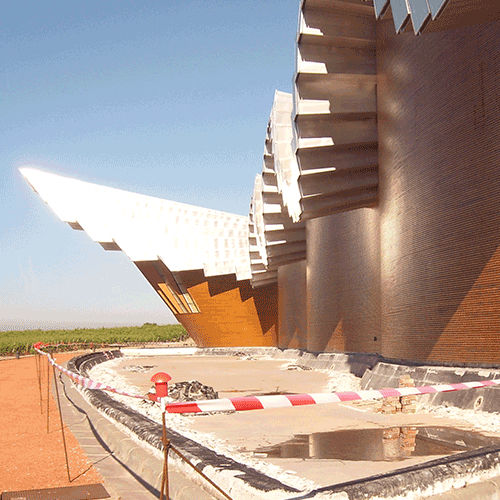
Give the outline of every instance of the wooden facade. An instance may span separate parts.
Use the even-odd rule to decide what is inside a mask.
[[[278,318],[278,303],[277,284],[272,284],[253,289],[249,280],[236,281],[236,275],[227,275],[206,277],[202,270],[188,271],[172,274],[161,261],[148,261],[135,264],[174,314],[176,318],[187,330],[198,346],[203,347],[236,346],[277,346]]]

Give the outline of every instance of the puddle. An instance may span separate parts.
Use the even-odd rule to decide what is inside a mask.
[[[360,429],[298,435],[292,439],[280,444],[256,449],[254,453],[259,456],[274,458],[329,459],[359,461],[394,461],[403,460],[410,457],[445,455],[477,449],[485,446],[500,445],[500,437],[489,437],[476,432],[447,427],[413,427],[407,426],[381,429]]]

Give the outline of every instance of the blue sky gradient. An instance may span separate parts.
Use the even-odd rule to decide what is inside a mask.
[[[0,163],[0,329],[99,326],[114,324],[171,323],[176,321],[140,273],[121,252],[106,252],[82,232],[73,230],[59,220],[23,180],[17,169],[28,164],[86,181],[247,216],[254,176],[261,170],[266,127],[275,89],[291,92],[294,67],[294,43],[297,27],[298,3],[287,0],[169,1],[40,1],[6,0],[0,10]]]

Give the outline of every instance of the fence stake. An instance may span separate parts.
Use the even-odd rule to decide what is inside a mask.
[[[40,406],[41,414],[43,414],[42,392],[41,381],[41,375],[42,377],[41,368],[41,360],[40,356],[36,351],[35,356],[36,366],[37,372],[38,384],[39,388],[39,392]]]
[[[66,442],[65,437],[63,421],[60,399],[58,387],[58,384],[55,366],[53,364],[53,375],[55,383],[56,394],[57,396],[58,408],[60,420],[64,451],[65,456],[67,473],[68,477],[68,481],[71,482],[70,472],[69,465]]]
[[[49,411],[50,391],[50,364],[49,357],[47,357],[47,434],[49,434]]]

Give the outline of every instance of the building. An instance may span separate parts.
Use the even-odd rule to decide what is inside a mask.
[[[173,205],[171,213],[187,210],[190,225],[207,221],[211,228],[196,245],[183,233],[175,240],[149,235],[155,245],[135,251],[118,232],[120,213],[111,216],[103,233],[95,234],[83,200],[75,213],[75,197],[62,198],[44,173],[23,169],[23,175],[61,217],[77,229],[82,228],[109,250],[121,249],[125,251],[200,345],[274,345],[324,351],[376,352],[396,359],[498,363],[500,359],[500,91],[500,2],[463,0],[303,0],[300,7],[294,94],[276,93],[267,130],[262,172],[256,178],[249,219],[151,199],[143,217],[156,218],[160,203]],[[174,216],[163,218],[157,227],[170,228],[176,225]],[[220,259],[220,244],[224,244],[225,258]],[[122,199],[140,196],[121,192]],[[229,231],[220,234],[220,223]]]

